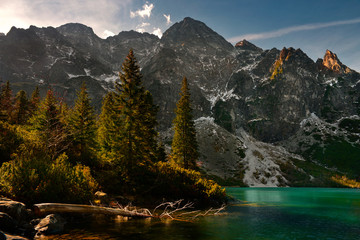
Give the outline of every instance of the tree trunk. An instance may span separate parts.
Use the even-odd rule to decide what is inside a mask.
[[[51,213],[81,213],[98,214],[115,215],[119,215],[128,217],[141,218],[146,218],[153,217],[149,214],[143,213],[139,213],[135,211],[123,210],[125,209],[111,208],[103,207],[87,205],[72,204],[52,203],[44,203],[40,204],[34,204],[34,211],[36,215],[43,215]]]

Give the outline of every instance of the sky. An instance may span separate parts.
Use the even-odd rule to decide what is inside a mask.
[[[324,56],[326,49],[333,51],[345,65],[360,72],[360,0],[221,0],[0,0],[0,32],[7,33],[12,26],[20,28],[27,28],[31,25],[42,27],[52,26],[56,27],[66,23],[73,22],[82,23],[93,28],[94,32],[100,37],[105,38],[123,31],[133,30],[152,33],[160,37],[170,26],[186,17],[191,17],[204,23],[227,40],[234,44],[240,40],[245,39],[264,49],[289,47],[300,48],[310,57],[315,60]]]

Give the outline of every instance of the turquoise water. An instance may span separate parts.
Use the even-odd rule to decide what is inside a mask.
[[[360,240],[360,190],[344,189],[302,188],[227,188],[227,193],[239,201],[227,207],[225,213],[219,216],[204,217],[194,222],[149,220],[132,220],[127,222],[97,223],[89,224],[83,229],[69,228],[67,234],[57,237],[56,239],[164,239],[244,239],[249,240],[254,239],[275,240],[284,239],[339,239]]]

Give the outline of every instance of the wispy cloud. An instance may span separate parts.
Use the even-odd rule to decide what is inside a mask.
[[[172,23],[171,21],[171,17],[169,13],[169,15],[163,14],[163,15],[166,19],[167,26],[168,25]]]
[[[148,19],[151,15],[152,9],[154,8],[154,4],[149,4],[148,2],[144,4],[142,9],[136,10],[135,12],[131,11],[130,12],[130,17],[132,18],[136,18],[134,17],[138,16],[142,18],[148,17]]]
[[[302,31],[319,29],[329,27],[344,25],[360,23],[360,18],[356,18],[354,19],[346,20],[329,22],[325,23],[317,23],[301,25],[297,26],[293,26],[272,31],[265,32],[252,34],[247,34],[234,37],[228,39],[229,42],[234,43],[238,42],[244,39],[249,40],[256,40],[273,38],[280,37],[282,36],[290,33]]]
[[[137,25],[135,31],[136,29],[136,31],[141,33],[146,32],[146,28],[151,25],[149,24],[151,23],[145,22],[140,23],[142,24]]]

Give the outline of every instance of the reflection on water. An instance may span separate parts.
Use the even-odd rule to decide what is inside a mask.
[[[182,239],[245,239],[249,240],[254,239],[333,239],[360,239],[360,191],[348,189],[323,189],[301,188],[259,188],[255,189],[245,188],[228,188],[228,192],[240,202],[226,208],[226,215],[205,217],[193,222],[185,222],[155,219],[124,221],[120,218],[115,221],[90,221],[86,223],[78,223],[68,226],[67,233],[60,236],[55,236],[48,239],[157,239],[161,240]]]

